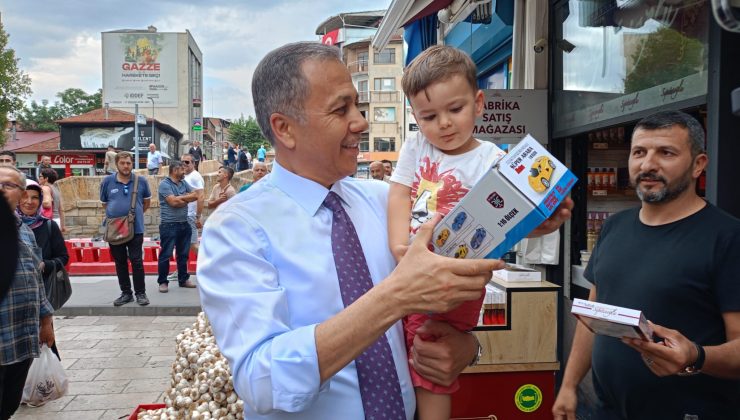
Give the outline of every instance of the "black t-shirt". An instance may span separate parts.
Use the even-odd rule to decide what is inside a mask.
[[[719,345],[726,342],[725,329],[722,313],[740,311],[740,221],[709,204],[700,211],[679,221],[659,226],[648,226],[639,221],[639,208],[618,213],[606,221],[584,276],[596,285],[597,301],[644,311],[647,319],[657,324],[680,332],[689,339],[705,346]],[[685,415],[698,415],[698,419],[740,419],[740,381],[719,379],[703,374],[687,377],[673,376],[659,378],[648,369],[637,352],[615,338],[597,335],[594,340],[592,365],[595,388],[601,399],[627,419],[670,419],[683,420]]]

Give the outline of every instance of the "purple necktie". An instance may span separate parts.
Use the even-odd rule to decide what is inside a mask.
[[[366,419],[402,419],[406,418],[399,380],[388,340],[384,333],[355,360],[363,406]],[[322,205],[333,212],[332,229],[332,247],[343,303],[346,308],[373,287],[366,260],[355,228],[344,208],[338,195],[330,191]]]

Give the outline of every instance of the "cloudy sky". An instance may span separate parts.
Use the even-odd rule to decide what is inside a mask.
[[[189,29],[203,54],[204,76],[204,115],[235,119],[241,115],[253,115],[250,86],[253,69],[264,53],[287,42],[319,39],[314,33],[318,25],[329,17],[344,12],[386,9],[392,0],[147,0],[0,0],[3,26],[10,36],[9,46],[15,50],[21,66],[32,78],[33,99],[54,101],[56,93],[71,87],[80,88],[91,93],[102,87],[101,32],[120,29],[143,29],[152,24],[161,32],[182,32]]]

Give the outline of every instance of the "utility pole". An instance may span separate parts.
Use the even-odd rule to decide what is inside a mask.
[[[139,169],[139,126],[138,121],[139,119],[138,104],[135,104],[135,131],[134,138],[135,146],[134,145],[135,152],[134,165],[135,171]]]
[[[154,143],[155,143],[156,136],[155,135],[155,124],[154,111],[155,105],[153,97],[149,96],[149,100],[151,100],[152,104],[152,133],[151,142]]]

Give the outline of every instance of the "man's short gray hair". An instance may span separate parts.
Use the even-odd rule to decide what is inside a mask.
[[[257,122],[264,136],[274,145],[275,140],[270,123],[270,118],[273,113],[279,113],[297,119],[300,123],[305,123],[304,104],[310,94],[309,85],[302,68],[303,63],[308,60],[323,61],[335,60],[341,62],[341,51],[336,47],[314,42],[298,42],[285,45],[270,52],[262,59],[255,70],[252,81],[252,94]]]
[[[0,166],[0,170],[6,170],[14,172],[18,175],[19,181],[19,186],[24,190],[25,190],[27,181],[25,173],[17,168],[12,166]]]

